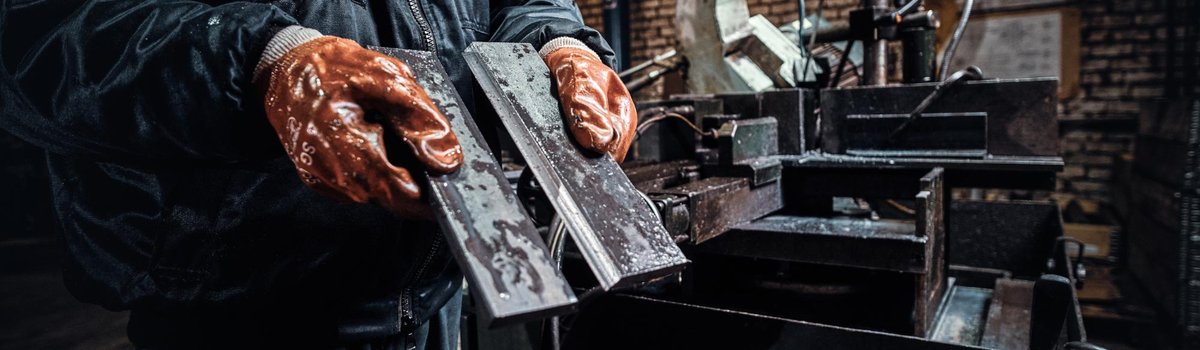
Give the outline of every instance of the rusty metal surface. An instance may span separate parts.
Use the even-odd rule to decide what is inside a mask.
[[[744,178],[713,177],[692,182],[679,186],[656,191],[651,194],[668,194],[686,198],[687,211],[689,215],[688,232],[692,243],[699,244],[725,233],[734,225],[751,221],[782,208],[784,203],[778,182],[752,188],[750,181]]]
[[[761,186],[778,180],[782,175],[782,163],[775,157],[767,156],[746,160],[727,166],[707,166],[703,168],[703,173],[707,176],[736,177],[743,177],[750,180],[752,186]]]
[[[875,173],[873,184],[893,189],[886,198],[915,197],[917,204],[917,218],[913,220],[873,220],[865,218],[781,215],[771,215],[753,221],[732,226],[730,232],[698,246],[699,250],[710,253],[786,261],[902,272],[919,274],[917,289],[924,297],[917,301],[919,310],[914,313],[916,329],[923,336],[932,320],[945,289],[944,239],[943,202],[943,169],[937,168],[929,172]],[[844,190],[870,192],[864,188],[850,188],[835,186],[836,181],[814,181],[813,187],[801,184],[802,193],[809,194],[822,182],[829,188],[817,195],[844,195]],[[794,176],[782,182],[784,186],[797,185],[789,182],[806,182]],[[905,182],[918,184],[907,189],[902,189]]]
[[[1057,88],[1058,82],[1056,78],[1030,78],[975,81],[965,82],[947,90],[939,101],[928,108],[927,113],[939,113],[987,112],[988,151],[992,156],[1058,156]],[[847,116],[855,114],[907,114],[914,110],[935,88],[938,83],[924,83],[898,86],[870,87],[856,87],[821,90],[822,119],[821,124],[823,151],[838,154],[845,152],[846,145],[842,140],[843,122]]]
[[[576,298],[561,273],[550,258],[545,244],[521,205],[467,110],[436,57],[427,52],[375,47],[374,49],[406,62],[414,71],[420,85],[424,87],[441,112],[448,117],[463,147],[464,165],[460,170],[448,175],[429,176],[429,194],[439,223],[458,262],[468,279],[471,290],[486,318],[490,318],[492,325],[506,324],[563,313],[570,310],[576,302]]]
[[[1012,350],[1023,350],[1029,348],[1030,324],[1034,282],[1030,281],[1007,279],[1000,279],[996,281],[990,308],[987,317],[980,344],[989,348]]]
[[[720,111],[704,111],[697,109],[696,115],[703,118],[713,114],[723,113],[733,115],[738,119],[746,119],[768,117],[774,117],[778,124],[778,151],[782,154],[801,154],[808,150],[817,149],[817,126],[815,114],[816,94],[814,90],[795,88],[789,88],[752,93],[748,92],[730,92],[711,95],[672,95],[672,101],[693,101],[697,105],[711,101],[716,101]],[[717,125],[710,128],[720,127]]]
[[[623,169],[626,175],[638,190],[648,193],[657,190],[678,185],[698,179],[700,175],[700,165],[690,160],[680,160],[668,162],[645,164],[633,166]]]
[[[474,43],[464,53],[470,67],[512,138],[559,215],[565,221],[574,240],[604,289],[626,286],[669,275],[683,268],[687,260],[649,208],[641,195],[610,156],[585,155],[568,133],[557,101],[552,93],[550,73],[533,47],[527,44],[495,43]]]
[[[918,277],[918,294],[914,312],[915,336],[928,337],[935,321],[937,312],[942,302],[946,287],[945,236],[945,213],[943,197],[945,193],[943,178],[944,168],[935,168],[920,179],[920,191],[916,196],[917,217],[916,222],[917,233],[926,238],[925,251],[925,266],[923,274]]]

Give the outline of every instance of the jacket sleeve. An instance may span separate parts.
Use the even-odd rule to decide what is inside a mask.
[[[539,49],[549,41],[558,37],[573,37],[583,42],[599,55],[609,67],[615,67],[615,55],[608,44],[596,30],[585,25],[578,9],[573,0],[493,0],[491,4],[492,12],[492,34],[491,41],[528,43]]]
[[[274,33],[296,21],[273,5],[235,2],[216,7],[193,1],[154,0],[114,1],[0,0],[0,127],[23,139],[57,154],[111,161],[148,161],[201,160],[227,162],[240,160],[269,144],[255,138],[278,143],[262,116],[262,103],[251,86],[251,75],[264,47]]]

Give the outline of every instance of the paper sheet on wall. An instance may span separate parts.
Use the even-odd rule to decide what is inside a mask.
[[[964,33],[952,63],[954,71],[970,65],[980,66],[987,78],[1020,78],[1053,76],[1062,79],[1062,15],[1056,12],[1038,14],[972,19]]]
[[[979,11],[1022,9],[1058,5],[1072,2],[1069,0],[976,0],[975,5],[975,9]]]

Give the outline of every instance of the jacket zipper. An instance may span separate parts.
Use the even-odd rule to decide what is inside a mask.
[[[418,0],[408,0],[408,3],[423,37],[425,48],[427,51],[436,52],[437,48],[432,32],[431,28],[427,20],[421,7],[417,2]]]
[[[424,45],[426,50],[432,52],[437,52],[437,47],[430,25],[421,7],[417,2],[418,0],[407,0],[408,4],[421,33]],[[413,313],[411,296],[412,292],[412,288],[407,288],[401,293],[400,304],[400,323],[399,327],[402,333],[407,331],[404,326],[415,326],[415,316]],[[440,247],[440,241],[435,239],[431,250],[415,275],[414,282],[419,281],[434,255],[436,255]]]
[[[415,327],[415,316],[412,309],[412,287],[403,290],[401,294],[400,303],[400,323],[399,328],[402,334],[409,331],[405,327]],[[432,246],[430,251],[416,272],[413,281],[415,283],[419,282],[424,275],[434,256],[438,254],[440,250],[441,240],[435,238],[432,242]]]

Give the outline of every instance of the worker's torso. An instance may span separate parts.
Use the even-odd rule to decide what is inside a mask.
[[[289,160],[280,152],[278,158],[256,164],[199,166],[136,166],[73,159],[50,155],[49,162],[57,213],[67,236],[70,259],[67,271],[68,284],[85,299],[113,308],[172,310],[268,304],[296,306],[301,312],[286,317],[310,317],[331,323],[352,337],[393,334],[406,317],[419,319],[433,312],[460,287],[461,276],[432,223],[403,222],[375,205],[337,203],[303,186]],[[482,1],[397,0],[356,0],[298,1],[272,1],[303,24],[325,34],[353,39],[361,44],[436,51],[467,105],[474,105],[473,83],[461,53],[471,42],[488,39],[488,2]],[[207,1],[215,5],[229,1]]]

